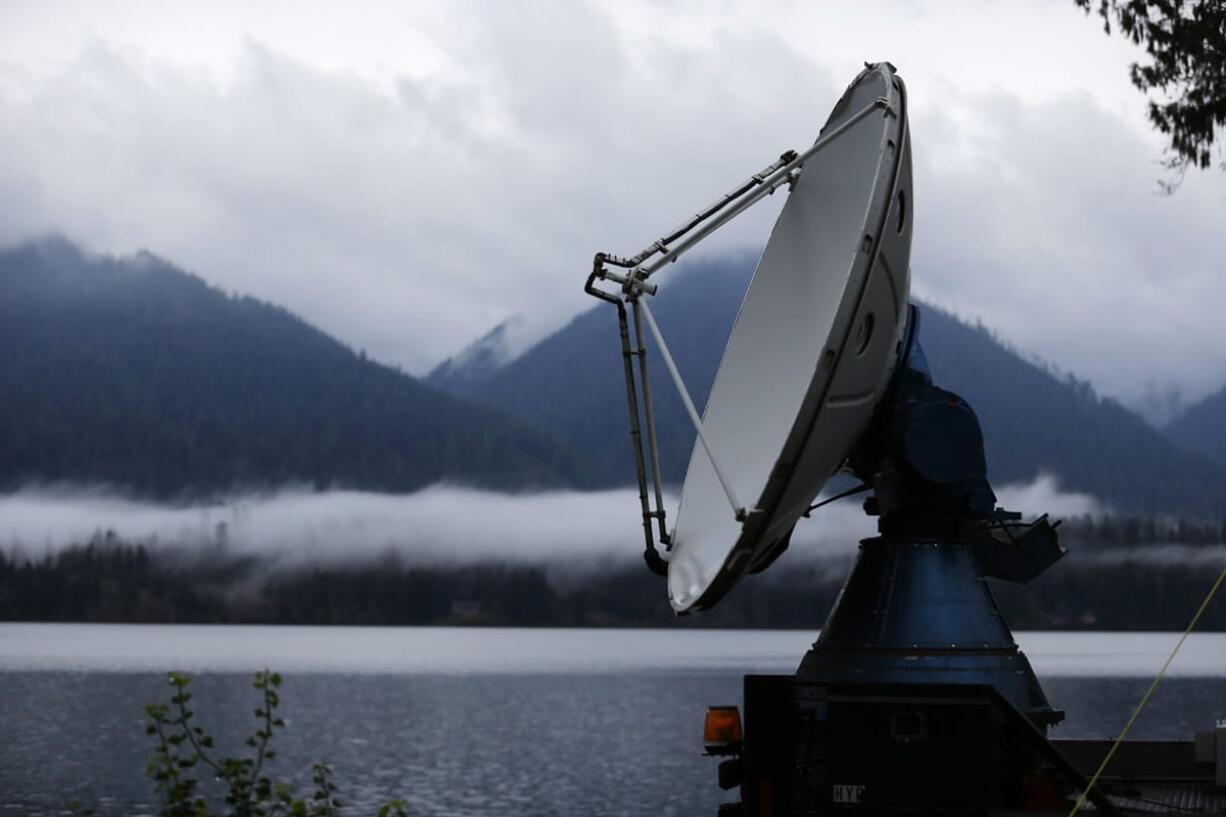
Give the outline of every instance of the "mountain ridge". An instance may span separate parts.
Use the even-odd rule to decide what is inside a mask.
[[[228,295],[146,251],[126,259],[88,255],[58,236],[0,251],[0,370],[0,489],[13,490],[29,482],[81,482],[113,485],[146,497],[171,498],[298,482],[313,485],[404,492],[444,479],[499,489],[583,484],[583,471],[570,449],[532,427],[485,406],[471,405],[370,360],[282,308],[249,297]]]
[[[544,487],[599,488],[629,484],[634,477],[614,311],[598,304],[515,356],[500,356],[502,327],[462,365],[439,365],[424,383],[365,357],[280,307],[252,298],[227,294],[149,252],[122,259],[88,255],[57,237],[0,251],[0,403],[0,491],[33,483],[107,484],[153,498],[174,499],[292,483],[404,493],[441,480],[497,489]],[[1226,504],[1226,465],[1209,461],[1203,440],[1177,444],[1120,404],[1096,394],[1089,384],[1024,355],[991,334],[935,307],[923,306],[920,336],[939,384],[966,397],[981,417],[992,479],[999,485],[1053,474],[1065,490],[1092,494],[1119,512],[1220,515]],[[696,403],[703,404],[754,263],[748,253],[701,260],[662,275],[654,311]],[[693,430],[648,338],[662,459],[667,481],[679,483],[692,448]],[[1226,401],[1225,389],[1186,414],[1193,426],[1226,415],[1212,399]]]
[[[524,321],[521,316],[513,316],[500,322],[487,332],[455,354],[445,359],[433,368],[423,379],[444,391],[462,397],[466,389],[476,382],[512,362],[522,350],[515,350],[510,336],[523,329]]]
[[[1204,455],[1226,470],[1226,386],[1223,387],[1184,409],[1165,426],[1166,433],[1186,450]]]
[[[1217,515],[1226,504],[1226,470],[1183,450],[1117,401],[1099,396],[1088,383],[1026,356],[982,327],[969,324],[938,308],[921,304],[921,339],[939,385],[963,395],[977,411],[984,429],[990,473],[995,483],[1028,482],[1047,472],[1055,475],[1066,490],[1089,493],[1121,511]],[[614,311],[598,303],[506,366],[470,381],[464,394],[536,423],[570,444],[594,468],[597,485],[625,484],[634,478]],[[704,405],[725,342],[753,268],[752,256],[695,260],[662,281],[652,307],[696,405]],[[666,481],[679,483],[695,436],[649,336],[653,396]]]

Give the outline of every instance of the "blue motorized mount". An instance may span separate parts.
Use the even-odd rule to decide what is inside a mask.
[[[918,339],[919,312],[912,306],[891,389],[850,459],[851,469],[873,489],[864,509],[879,518],[880,536],[862,541],[859,557],[819,637],[800,665],[796,680],[821,684],[856,683],[982,684],[991,686],[1041,728],[1061,720],[1064,713],[1050,706],[1025,655],[1019,649],[987,586],[987,576],[1025,583],[1063,556],[1054,527],[1043,517],[1027,525],[1015,514],[998,509],[987,476],[982,433],[974,411],[963,398],[935,385]]]

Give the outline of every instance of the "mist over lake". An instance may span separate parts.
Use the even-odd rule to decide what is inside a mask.
[[[394,555],[410,561],[454,563],[501,561],[539,563],[637,559],[641,535],[635,490],[498,492],[441,483],[410,494],[292,488],[222,497],[210,502],[162,503],[138,499],[109,487],[33,486],[0,497],[0,545],[35,558],[86,542],[106,531],[125,541],[141,543],[157,551],[190,555],[194,549],[223,547],[228,555],[259,558],[274,569],[366,563]],[[876,523],[854,499],[829,506],[796,530],[794,553],[806,560],[852,554],[859,540],[876,534]],[[1045,474],[1029,482],[1000,486],[1000,501],[1025,513],[1076,516],[1103,511],[1104,505],[1089,495],[1062,490],[1056,477]],[[666,504],[674,507],[677,498],[668,494]]]

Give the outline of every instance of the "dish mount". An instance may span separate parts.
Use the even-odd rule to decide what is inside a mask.
[[[906,320],[909,279],[911,162],[904,87],[891,65],[869,64],[842,96],[815,142],[804,151],[789,151],[674,230],[629,257],[597,253],[585,286],[588,293],[616,306],[647,564],[654,573],[667,575],[670,601],[677,612],[712,607],[744,574],[767,566],[787,545],[791,532],[827,479],[838,470],[884,394]],[[787,197],[733,327],[703,414],[695,407],[649,304],[659,291],[652,277],[744,211],[786,186]],[[697,434],[673,528],[666,515],[644,335],[650,333]]]

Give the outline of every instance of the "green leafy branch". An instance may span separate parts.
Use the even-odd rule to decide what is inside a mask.
[[[1226,3],[1221,0],[1073,0],[1077,6],[1089,13],[1096,10],[1108,35],[1114,28],[1124,37],[1147,51],[1149,62],[1130,65],[1131,84],[1144,93],[1158,95],[1149,99],[1149,118],[1155,129],[1169,137],[1168,157],[1163,164],[1180,175],[1177,179],[1160,183],[1165,192],[1172,192],[1187,167],[1210,168],[1215,137],[1226,125]],[[1226,159],[1220,165],[1226,170]]]
[[[177,671],[167,674],[173,692],[169,704],[157,703],[145,706],[146,733],[156,739],[146,769],[161,802],[160,817],[216,817],[200,789],[199,773],[204,768],[224,790],[225,817],[338,817],[342,807],[332,768],[322,761],[312,766],[312,792],[310,798],[298,797],[292,784],[276,781],[265,771],[278,755],[271,746],[274,736],[286,726],[283,719],[277,716],[282,679],[279,673],[264,671],[255,673],[253,685],[261,699],[254,712],[259,726],[244,742],[252,754],[242,757],[221,757],[216,754],[214,738],[195,721],[191,708],[190,677]],[[408,817],[404,800],[389,801],[379,808],[377,817]],[[67,805],[73,814],[90,817],[96,812],[72,801]]]

